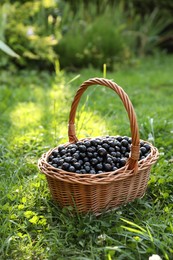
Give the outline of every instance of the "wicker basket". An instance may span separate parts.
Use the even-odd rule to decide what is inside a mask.
[[[68,127],[69,142],[64,145],[68,146],[70,143],[74,143],[78,140],[75,133],[75,117],[78,104],[83,93],[89,86],[97,84],[98,85],[102,85],[112,89],[118,94],[121,99],[128,114],[130,123],[132,142],[130,155],[125,166],[115,171],[96,174],[82,174],[64,171],[64,170],[55,168],[48,163],[48,158],[54,149],[57,149],[57,147],[50,150],[41,157],[38,162],[38,167],[46,176],[52,197],[61,207],[68,206],[73,206],[79,212],[88,212],[99,213],[119,206],[127,203],[143,196],[146,190],[151,166],[158,160],[158,150],[150,142],[151,152],[145,159],[139,161],[139,153],[140,145],[139,132],[135,113],[132,104],[124,90],[116,84],[110,80],[99,78],[93,78],[86,81],[81,85],[76,94],[73,101],[69,117],[69,129]],[[82,139],[83,141],[90,138]]]

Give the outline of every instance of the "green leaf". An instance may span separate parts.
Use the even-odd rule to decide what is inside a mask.
[[[33,224],[37,224],[38,220],[39,220],[38,216],[33,216],[29,221]]]
[[[33,211],[25,211],[24,214],[25,217],[28,218],[29,218],[35,214]]]
[[[21,57],[15,52],[6,44],[2,41],[0,39],[0,50],[1,50],[10,56],[17,58]]]

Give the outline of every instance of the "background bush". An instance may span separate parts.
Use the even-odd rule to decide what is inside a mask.
[[[53,16],[57,9],[54,1],[24,1],[24,4],[17,1],[12,4],[6,2],[1,6],[0,10],[1,24],[3,24],[3,27],[1,27],[1,39],[7,42],[8,45],[12,48],[20,55],[20,59],[16,60],[15,59],[15,63],[21,67],[31,66],[40,67],[49,67],[53,64],[55,59],[57,59],[57,55],[54,50],[53,46],[56,45],[61,35],[59,28],[59,21],[58,16]],[[6,66],[8,63],[10,57],[4,56],[0,63],[1,66]]]
[[[0,66],[5,67],[8,65],[14,64],[20,67],[25,67],[27,66],[50,70],[54,69],[54,62],[59,59],[62,68],[73,70],[91,65],[100,69],[106,63],[108,69],[113,69],[121,63],[129,63],[135,57],[152,54],[159,49],[163,49],[170,52],[173,50],[172,44],[173,40],[172,33],[172,26],[173,22],[172,13],[173,6],[172,1],[152,0],[144,3],[138,0],[124,1],[120,0],[115,2],[110,0],[96,1],[89,2],[84,0],[66,1],[47,0],[31,1],[14,1],[2,0],[0,6],[0,40],[4,42],[14,50],[20,57],[20,59],[14,59],[1,52],[0,61]]]

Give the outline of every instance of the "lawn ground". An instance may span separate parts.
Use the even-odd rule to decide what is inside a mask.
[[[74,216],[69,208],[61,209],[52,202],[45,178],[37,169],[37,161],[41,154],[49,149],[67,141],[67,129],[68,117],[72,100],[77,89],[82,82],[91,77],[103,77],[103,72],[90,68],[74,73],[57,72],[51,75],[45,72],[27,70],[1,71],[0,80],[0,204],[0,259],[38,259],[63,260],[68,259],[77,260],[138,259],[145,260],[153,254],[158,254],[164,259],[173,259],[173,143],[173,56],[160,55],[155,57],[136,61],[132,66],[120,67],[114,72],[107,72],[106,77],[113,80],[125,89],[133,104],[137,115],[141,139],[149,140],[159,149],[160,155],[158,162],[152,169],[147,191],[144,197],[116,210],[97,217],[91,214]],[[81,101],[77,115],[77,137],[107,135],[130,135],[129,122],[124,108],[116,94],[107,88],[95,86],[88,89]]]

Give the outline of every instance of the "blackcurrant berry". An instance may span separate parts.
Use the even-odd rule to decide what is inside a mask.
[[[61,157],[62,156],[66,154],[66,149],[62,149],[60,152]]]
[[[62,164],[62,169],[64,170],[68,170],[69,166],[70,166],[69,163],[65,162]]]
[[[91,164],[94,165],[98,163],[98,160],[96,158],[92,158],[91,160]]]
[[[98,153],[100,156],[106,156],[107,155],[107,151],[103,148],[99,148]]]
[[[126,160],[122,158],[121,160],[120,158],[120,166],[122,167],[126,164]]]
[[[150,151],[150,145],[148,144],[144,144],[145,149],[146,147],[147,152]]]
[[[75,152],[73,155],[73,158],[76,158],[78,160],[80,156],[79,152]]]
[[[108,150],[109,146],[107,143],[103,143],[102,146],[104,148],[107,150]]]
[[[88,174],[90,171],[90,166],[85,166],[85,169]]]
[[[74,166],[70,166],[68,170],[70,172],[75,172],[75,167]]]
[[[70,150],[71,154],[77,153],[76,152],[76,148],[71,148]]]
[[[73,157],[65,157],[64,160],[66,162],[71,162],[72,158]]]
[[[57,168],[59,166],[56,164],[52,164],[53,167]]]
[[[98,170],[102,170],[103,166],[100,162],[99,164],[96,165],[96,169]]]
[[[59,152],[60,151],[65,149],[65,146],[64,145],[60,145],[58,148]]]
[[[116,157],[121,158],[121,153],[120,152],[116,152]]]
[[[120,150],[122,154],[123,153],[126,153],[127,150],[126,147],[122,146]]]
[[[115,152],[115,149],[113,147],[109,147],[108,151],[110,152],[108,153]]]
[[[108,163],[105,163],[104,166],[105,171],[111,171],[112,169],[112,165]]]
[[[76,168],[74,169],[80,169],[81,165],[79,162],[77,162],[72,165]]]
[[[53,151],[52,154],[53,157],[57,157],[59,155],[59,151],[57,149]]]
[[[128,142],[126,139],[124,139],[121,141],[121,145],[125,147],[127,147],[129,143]]]
[[[120,136],[116,137],[116,139],[120,142],[121,142],[123,138]]]
[[[52,156],[51,154],[48,159],[49,159],[49,162],[51,162],[54,158],[53,154]],[[55,157],[56,157],[56,156],[55,155]]]
[[[116,157],[116,152],[111,152],[111,156],[114,157]]]
[[[144,146],[140,148],[140,150],[143,156],[144,155],[145,155],[147,151],[147,150]]]
[[[79,147],[78,148],[80,152],[85,152],[87,148],[86,147],[85,145],[79,145]]]
[[[87,156],[90,158],[94,157],[92,156],[94,155],[90,152],[87,152]]]
[[[86,147],[90,147],[91,143],[90,141],[85,141],[84,143]]]

